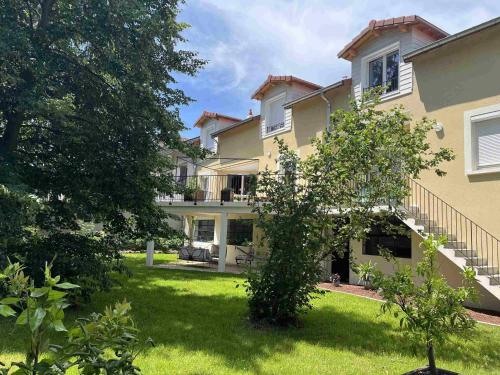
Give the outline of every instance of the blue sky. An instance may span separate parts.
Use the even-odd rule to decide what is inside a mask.
[[[373,19],[377,19],[416,14],[421,16],[450,33],[457,32],[500,15],[500,0],[447,0],[403,1],[335,0],[187,0],[178,19],[191,25],[183,34],[189,41],[180,48],[198,51],[201,58],[208,60],[208,64],[196,77],[178,76],[178,86],[196,101],[185,107],[180,108],[182,119],[188,129],[182,135],[186,137],[198,136],[198,129],[192,129],[193,124],[203,110],[213,111],[245,119],[250,107],[258,115],[258,102],[251,99],[251,94],[266,78],[268,74],[281,75],[294,75],[321,85],[328,85],[351,73],[349,63],[336,57],[337,52]]]

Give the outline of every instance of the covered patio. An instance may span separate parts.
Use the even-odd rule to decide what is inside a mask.
[[[246,266],[250,266],[251,262],[245,262],[245,255],[249,250],[249,246],[234,245],[230,240],[228,244],[228,228],[234,230],[235,222],[247,220],[254,217],[248,204],[243,202],[226,202],[222,204],[214,202],[199,202],[195,205],[181,202],[159,204],[168,212],[183,217],[185,234],[188,239],[185,246],[194,249],[204,250],[207,255],[201,262],[198,258],[180,259],[176,262],[162,265],[155,265],[159,267],[170,268],[199,270],[211,272],[219,272],[240,273],[244,271]],[[212,236],[208,238],[200,237],[200,228],[194,227],[202,221],[211,221]],[[154,241],[148,241],[146,248],[147,252],[146,265],[150,267],[154,265]],[[217,254],[213,254],[213,248],[217,248]],[[235,235],[230,233],[230,238]],[[195,229],[198,233],[195,237]]]

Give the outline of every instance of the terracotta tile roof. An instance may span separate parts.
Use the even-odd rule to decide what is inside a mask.
[[[195,123],[195,127],[200,127],[206,120],[211,119],[220,119],[232,122],[239,122],[242,120],[241,119],[230,116],[225,115],[214,112],[212,112],[204,111],[200,117],[199,117]]]
[[[194,145],[200,145],[200,137],[198,136],[193,138],[187,139],[183,139],[183,141]]]
[[[421,31],[429,35],[436,40],[441,39],[449,35],[448,33],[422,18],[416,15],[411,15],[385,19],[383,20],[371,20],[366,28],[365,28],[342,49],[338,54],[338,58],[344,58],[348,60],[352,59],[357,53],[356,49],[360,47],[364,43],[371,38],[378,36],[381,31],[398,28],[405,32],[409,26],[415,26]]]
[[[252,99],[260,100],[267,90],[268,90],[275,84],[281,82],[296,83],[314,90],[321,88],[321,86],[305,80],[299,78],[291,75],[283,76],[278,76],[268,75],[267,79],[266,79],[252,95]]]

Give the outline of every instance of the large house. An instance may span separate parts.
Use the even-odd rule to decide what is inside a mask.
[[[345,246],[351,249],[356,262],[366,262],[370,260],[385,272],[391,272],[392,268],[377,252],[378,244],[384,243],[403,264],[415,265],[421,257],[420,241],[423,233],[446,233],[450,242],[439,253],[440,269],[453,286],[461,283],[459,270],[468,264],[476,268],[481,307],[500,311],[500,229],[498,216],[500,212],[500,17],[452,35],[418,16],[407,16],[373,21],[338,52],[338,57],[351,62],[351,78],[344,78],[324,87],[293,76],[268,76],[250,98],[260,101],[260,114],[240,119],[212,112],[204,112],[195,124],[201,130],[197,143],[213,152],[213,157],[188,167],[188,162],[179,163],[178,179],[189,188],[189,192],[159,199],[158,203],[168,211],[184,217],[186,230],[194,236],[194,246],[209,248],[212,243],[219,245],[219,271],[224,271],[227,264],[234,264],[240,250],[250,242],[257,243],[259,233],[250,220],[254,217],[247,202],[248,192],[252,178],[266,168],[279,170],[277,145],[272,141],[275,136],[280,137],[303,158],[312,152],[311,137],[319,135],[328,125],[330,113],[338,108],[346,108],[351,98],[359,99],[365,89],[380,85],[386,87],[380,106],[384,109],[401,103],[417,119],[427,116],[438,122],[430,137],[432,147],[451,147],[457,158],[444,166],[448,174],[443,178],[424,172],[419,181],[411,181],[412,195],[405,204],[410,216],[404,221],[412,235],[395,240],[374,229],[364,243],[353,241]],[[355,283],[359,280],[349,267],[347,259],[334,261],[326,266],[326,271],[340,273],[345,282]]]

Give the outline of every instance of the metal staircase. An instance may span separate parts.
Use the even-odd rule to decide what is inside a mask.
[[[500,240],[417,182],[408,177],[408,186],[410,190],[410,194],[405,200],[402,207],[408,216],[403,221],[411,228],[423,237],[432,234],[436,236],[445,235],[449,242],[439,251],[461,268],[465,266],[472,266],[476,272],[476,279],[483,287],[500,300]]]

